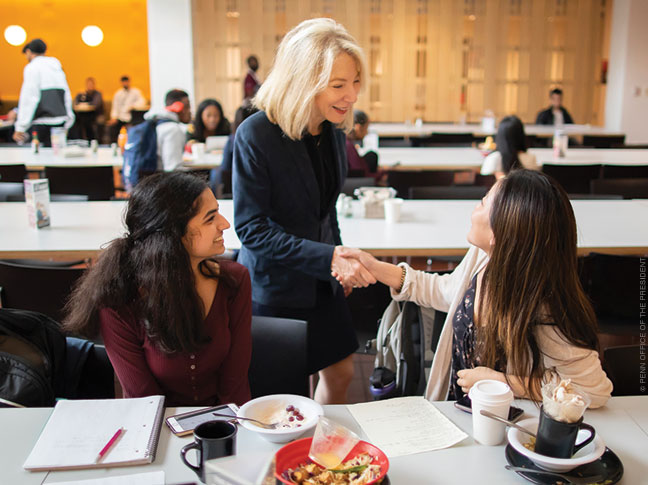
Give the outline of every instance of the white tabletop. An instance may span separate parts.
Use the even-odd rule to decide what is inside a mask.
[[[429,137],[432,133],[453,134],[460,134],[467,133],[477,136],[495,135],[496,130],[483,130],[481,124],[474,123],[464,124],[438,123],[424,123],[418,126],[411,123],[371,123],[369,130],[381,136],[390,137]],[[568,124],[558,128],[567,134],[573,136],[589,135],[594,136],[620,136],[624,133],[597,126],[578,124]],[[553,125],[543,125],[525,124],[525,134],[543,137],[552,137],[556,129]]]
[[[192,440],[191,436],[182,438],[172,435],[166,426],[162,427],[156,458],[151,465],[103,469],[28,473],[22,469],[22,465],[38,437],[51,412],[51,408],[30,409],[0,409],[0,424],[3,430],[3,438],[0,442],[0,453],[4,464],[0,473],[2,483],[33,484],[106,477],[164,470],[166,483],[197,482],[197,476],[180,461],[180,448]],[[470,436],[463,441],[448,449],[392,458],[388,474],[393,484],[413,484],[436,483],[442,484],[491,483],[522,484],[529,483],[517,475],[504,469],[507,463],[504,453],[504,444],[497,446],[481,446],[472,440],[472,421],[470,415],[456,409],[451,401],[433,403],[437,408]],[[648,446],[648,433],[644,425],[648,419],[648,396],[612,398],[604,408],[586,411],[585,420],[593,426],[609,448],[615,452],[624,465],[624,475],[620,483],[631,485],[645,483],[648,464],[645,453]],[[239,427],[237,438],[237,454],[271,457],[282,445],[269,443],[250,430]],[[358,433],[364,439],[368,439],[345,406],[325,406],[325,414]],[[538,416],[538,409],[530,401],[516,400],[515,405],[523,408],[528,416]],[[188,410],[183,408],[168,408],[165,416]],[[251,462],[250,466],[258,467],[260,463]]]
[[[114,201],[110,202],[55,202],[50,205],[52,225],[40,230],[29,228],[27,210],[25,203],[0,203],[0,257],[48,257],[60,259],[93,257],[108,242],[124,233],[122,218],[125,202]],[[360,204],[354,202],[354,218],[339,217],[339,222],[344,245],[366,249],[376,255],[410,256],[463,255],[468,247],[466,236],[470,226],[470,215],[477,201],[447,200],[405,200],[401,220],[395,224],[387,224],[384,219],[367,219],[360,217]],[[637,222],[648,220],[648,205],[636,200],[572,200],[577,222],[579,251],[584,254],[595,251],[623,254],[648,254],[648,225]],[[232,227],[224,235],[227,249],[238,249],[241,245]],[[222,213],[229,221],[233,222],[233,205],[231,200],[222,200],[220,204]]]
[[[378,160],[381,168],[456,170],[479,169],[483,162],[485,155],[479,150],[475,148],[399,148],[384,147],[378,149]],[[567,151],[566,157],[555,158],[552,148],[533,148],[528,151],[535,155],[539,166],[546,164],[571,165],[596,164],[613,165],[648,165],[648,149],[590,149],[574,148]]]

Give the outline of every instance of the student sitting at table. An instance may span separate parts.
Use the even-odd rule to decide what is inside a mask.
[[[370,151],[362,156],[358,153],[359,144],[367,134],[370,120],[366,113],[360,110],[354,110],[354,123],[352,131],[347,135],[346,142],[346,150],[348,162],[349,176],[366,177],[373,177],[377,180],[381,179],[384,175],[383,171],[378,170],[378,156],[374,151]]]
[[[574,124],[573,120],[570,114],[562,104],[563,92],[560,88],[553,88],[549,94],[551,104],[548,108],[539,112],[535,123],[539,125],[550,125],[561,126],[565,124]]]
[[[207,137],[214,136],[229,136],[231,133],[231,128],[229,120],[224,116],[221,104],[216,99],[204,99],[198,106],[196,114],[193,123],[193,131],[190,135],[191,140],[204,143]]]
[[[523,168],[534,170],[539,169],[535,155],[527,152],[526,137],[523,124],[517,116],[512,115],[502,119],[499,125],[496,137],[496,146],[497,150],[489,154],[483,161],[480,174],[485,175],[489,175],[494,174],[497,179],[501,178],[510,172],[512,169]]]
[[[472,245],[461,263],[452,273],[443,276],[414,270],[403,262],[398,266],[379,261],[363,251],[347,249],[341,254],[357,258],[378,280],[391,287],[391,296],[398,301],[413,301],[422,306],[435,308],[448,314],[436,350],[425,395],[430,400],[458,399],[468,392],[475,382],[484,379],[493,379],[509,383],[516,397],[541,400],[540,388],[543,382],[554,377],[571,380],[590,396],[592,408],[604,405],[610,396],[612,384],[602,369],[597,350],[598,345],[596,316],[579,282],[577,271],[577,234],[574,214],[567,195],[557,182],[541,172],[517,169],[497,182],[472,213],[468,241]]]
[[[231,226],[219,212],[219,204],[203,179],[186,172],[157,173],[142,180],[131,195],[125,217],[127,235],[111,242],[93,267],[87,271],[75,289],[67,306],[66,330],[78,334],[95,336],[100,330],[109,356],[126,398],[160,394],[166,396],[168,406],[197,405],[213,405],[232,402],[241,405],[250,399],[248,374],[251,352],[251,284],[247,269],[236,262],[216,260],[215,256],[224,253],[223,232]]]
[[[85,91],[78,93],[75,98],[73,106],[75,111],[81,137],[88,140],[97,139],[99,138],[97,133],[98,123],[103,123],[103,114],[104,108],[102,94],[96,88],[95,79],[92,77],[87,77],[85,84]]]

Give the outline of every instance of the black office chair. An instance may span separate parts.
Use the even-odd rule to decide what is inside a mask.
[[[387,185],[394,188],[397,192],[399,197],[406,198],[409,196],[409,190],[411,187],[444,186],[449,186],[453,185],[455,175],[454,171],[444,170],[440,170],[436,171],[432,170],[415,171],[403,170],[390,170],[387,175]]]
[[[0,165],[0,182],[11,182],[22,183],[25,178],[27,178],[27,173],[25,165],[15,164],[17,165]]]
[[[583,287],[595,310],[599,326],[599,331],[604,334],[632,336],[636,333],[639,323],[637,310],[639,303],[639,295],[636,284],[636,275],[640,266],[640,258],[634,256],[614,255],[591,253],[580,259],[580,276]]]
[[[611,194],[621,196],[626,199],[641,198],[648,198],[648,177],[644,178],[625,178],[603,179],[593,180],[590,182],[591,194]]]
[[[442,133],[434,132],[428,137],[424,137],[412,138],[412,146],[417,147],[470,147],[475,140],[475,139],[472,133]]]
[[[248,374],[252,398],[273,394],[287,393],[309,397],[310,393],[307,365],[307,321],[260,316],[252,316],[252,356]]]
[[[371,187],[375,186],[375,179],[371,177],[355,177],[353,178],[347,178],[344,183],[341,192],[342,193],[349,196],[353,196],[355,189],[362,187]]]
[[[543,164],[542,171],[555,179],[560,183],[567,193],[576,194],[588,194],[590,191],[590,181],[600,177],[601,169],[601,164],[589,165],[575,165]]]
[[[56,267],[41,265],[25,265],[12,262],[0,261],[0,307],[37,311],[44,314],[60,322],[63,317],[63,307],[75,283],[85,270],[85,268]]]
[[[646,395],[646,390],[640,391],[641,383],[640,376],[641,368],[640,355],[641,357],[640,345],[628,345],[626,346],[617,346],[604,349],[603,358],[604,368],[608,376],[613,383],[613,387],[612,396]]]
[[[483,198],[488,191],[488,187],[478,186],[452,186],[448,187],[410,187],[409,192],[409,199],[438,199],[461,200],[478,200]]]
[[[496,181],[496,177],[493,175],[483,175],[479,173],[478,172],[475,176],[474,185],[479,186],[487,187],[489,189],[494,185]]]
[[[583,135],[583,146],[587,147],[600,148],[616,148],[623,147],[625,142],[625,135],[615,136],[605,136],[587,135]]]
[[[635,178],[648,178],[648,160],[646,160],[646,165],[603,165],[602,172],[602,178],[607,179],[615,179],[622,178],[620,179]]]
[[[53,194],[76,194],[87,195],[89,200],[93,201],[100,200],[111,200],[115,194],[114,175],[112,166],[100,166],[96,167],[46,167],[46,176],[49,180],[50,192]]]

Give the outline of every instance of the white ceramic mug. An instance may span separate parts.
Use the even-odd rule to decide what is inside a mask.
[[[507,384],[496,380],[482,380],[474,384],[470,390],[469,395],[472,405],[473,438],[481,444],[491,446],[498,445],[504,440],[506,425],[488,417],[481,415],[480,411],[484,409],[505,419],[508,419],[509,409],[514,397],[513,393]]]
[[[387,223],[397,223],[400,219],[403,199],[399,198],[389,198],[384,201],[384,207],[385,219]]]

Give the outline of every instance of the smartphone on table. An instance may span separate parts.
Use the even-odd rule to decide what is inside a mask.
[[[173,433],[180,437],[192,433],[195,428],[204,422],[220,420],[227,421],[235,421],[239,407],[235,404],[229,404],[205,408],[171,416],[166,419],[166,423]],[[231,416],[231,418],[215,416],[213,413],[224,414]]]
[[[453,404],[459,409],[468,413],[472,413],[471,405],[471,401],[467,394],[465,395]],[[517,407],[511,406],[509,410],[508,420],[512,422],[516,422],[521,418],[524,413],[523,409]]]

